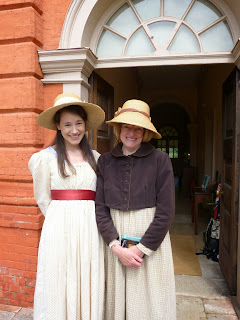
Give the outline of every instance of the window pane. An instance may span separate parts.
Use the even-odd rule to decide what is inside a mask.
[[[183,16],[186,10],[191,2],[191,0],[165,0],[164,5],[164,16],[170,16],[180,18]]]
[[[148,19],[160,16],[160,0],[132,0],[132,2],[141,17],[143,21],[148,20]]]
[[[195,36],[186,26],[182,25],[174,39],[172,44],[169,49],[170,52],[183,53],[190,53],[199,52],[200,50],[198,42]]]
[[[175,159],[178,158],[178,148],[174,148],[174,157]]]
[[[107,30],[103,30],[99,40],[96,54],[98,57],[117,56],[121,56],[123,48],[125,41],[124,39],[111,32]]]
[[[205,0],[197,0],[191,9],[185,21],[191,25],[196,31],[199,31],[208,26],[215,21],[219,19],[222,15],[220,11],[209,1]]]
[[[211,28],[200,35],[204,51],[208,52],[209,51],[230,51],[232,50],[234,45],[230,30],[228,24],[224,21],[220,23]]]
[[[152,34],[160,47],[162,47],[167,41],[170,35],[174,28],[175,24],[176,23],[172,22],[162,21],[163,22],[159,22],[153,23],[147,26],[151,29]]]
[[[129,42],[127,46],[126,53],[126,55],[147,55],[152,54],[155,50],[153,46],[150,41],[145,32],[141,27],[132,37]]]
[[[130,35],[130,33],[134,31],[139,25],[139,22],[132,10],[127,4],[124,4],[109,20],[107,24],[108,26],[122,34],[126,36]]]
[[[161,139],[163,140],[158,140],[157,142],[157,146],[160,147],[166,147],[166,140],[165,140]]]
[[[173,158],[173,148],[169,148],[169,157],[172,158]]]

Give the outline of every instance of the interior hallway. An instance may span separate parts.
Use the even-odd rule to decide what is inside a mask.
[[[177,300],[177,312],[178,320],[204,320],[202,319],[235,320],[238,318],[232,306],[230,294],[220,269],[218,262],[215,262],[203,255],[199,255],[198,257],[202,273],[202,276],[175,275]],[[170,234],[181,234],[194,235],[194,224],[191,220],[191,199],[184,197],[176,191],[176,213],[173,225],[170,230]],[[199,233],[195,236],[196,246],[196,252],[201,252],[204,246],[203,237],[203,232],[205,231],[210,218],[210,213],[207,209],[201,208],[201,204],[199,207]]]

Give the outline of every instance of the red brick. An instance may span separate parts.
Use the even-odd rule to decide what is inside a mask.
[[[20,78],[0,79],[0,110],[15,110],[17,111],[28,110],[43,111],[43,85],[41,81],[33,77],[22,77]],[[5,93],[8,92],[8,94]]]
[[[33,307],[33,303],[26,301],[21,301],[20,305],[23,307],[28,308],[32,308]]]
[[[34,296],[32,295],[27,295],[27,300],[28,302],[32,302],[32,304],[34,300]]]
[[[15,236],[8,237],[5,235],[0,234],[0,248],[1,246],[1,245],[10,244],[19,244],[21,246],[31,247],[38,248],[39,240],[38,238],[29,238],[25,237],[22,239],[17,238],[19,237],[13,237]]]
[[[14,292],[20,292],[20,288],[19,285],[14,284],[10,284],[9,286],[9,290],[7,291]]]
[[[10,236],[16,236],[20,238],[20,237],[32,238],[39,238],[41,234],[41,231],[39,230],[24,230],[20,229],[2,228],[0,226],[0,233],[1,235]]]
[[[27,279],[26,283],[27,281],[27,284],[26,285],[30,287],[35,287],[36,281],[37,280],[31,279]]]
[[[30,279],[32,279],[36,280],[36,272],[25,271],[23,270],[19,270],[19,276]]]
[[[44,143],[42,133],[42,128],[39,126],[36,127],[36,120],[37,114],[30,112],[25,112],[23,113],[11,113],[1,114],[0,123],[0,141],[5,144],[10,145],[15,144],[13,145],[24,146],[40,145]],[[10,172],[10,175],[15,174],[15,167],[14,171]],[[19,124],[16,126],[16,122]],[[1,45],[0,48],[1,50]]]
[[[21,41],[22,39],[26,39],[29,41],[33,41],[41,46],[43,42],[43,38],[42,29],[43,31],[42,19],[38,12],[34,8],[30,7],[18,9],[12,10],[0,11],[0,37],[1,41],[5,40],[6,41]]]
[[[25,294],[17,293],[15,295],[15,299],[21,301],[26,301],[26,295]]]
[[[1,260],[1,265],[2,265],[12,268],[18,268],[20,270],[32,271],[36,271],[37,270],[37,266],[36,264],[20,262],[19,261],[15,261]]]
[[[9,284],[7,283],[0,283],[0,290],[5,291],[9,291]]]
[[[35,288],[33,287],[20,286],[20,292],[26,294],[27,296],[30,295],[34,295]]]
[[[1,0],[1,2],[0,9],[2,6],[3,10],[5,6],[7,7],[11,7],[13,8],[18,7],[16,8],[21,7],[32,6],[37,9],[41,14],[43,10],[43,1],[41,0],[30,0],[32,1],[26,0]]]
[[[17,277],[22,275],[19,274],[19,270],[17,269],[11,268],[7,269],[9,270],[9,273],[7,273],[11,276],[17,276]]]
[[[11,292],[9,292],[5,291],[4,294],[4,298],[13,299],[15,299],[15,293]]]
[[[1,78],[8,78],[10,74],[12,77],[17,75],[20,76],[30,76],[35,75],[38,77],[42,78],[42,74],[41,69],[39,64],[37,51],[39,48],[35,44],[31,43],[18,43],[14,44],[0,45],[0,54],[1,58],[0,63],[0,72]]]
[[[13,306],[20,306],[20,301],[19,300],[9,299],[8,303]]]
[[[9,269],[5,267],[0,267],[0,274],[3,275],[8,275],[9,273]]]
[[[18,253],[23,254],[27,254],[33,256],[37,256],[38,252],[38,249],[36,248],[31,248],[23,246],[15,245],[13,245],[5,244],[4,249],[5,252],[10,252],[15,254]]]
[[[9,299],[7,298],[2,298],[0,295],[0,304],[6,305],[9,304]],[[14,303],[13,305],[15,305]],[[1,293],[1,292],[0,291],[0,293]]]

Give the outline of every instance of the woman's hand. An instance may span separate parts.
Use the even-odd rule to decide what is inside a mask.
[[[112,248],[113,253],[117,256],[123,265],[129,268],[137,268],[141,267],[141,264],[143,260],[140,255],[143,254],[136,246],[133,246],[129,248],[122,248],[118,243],[116,246],[115,244]],[[132,248],[135,247],[137,248]]]

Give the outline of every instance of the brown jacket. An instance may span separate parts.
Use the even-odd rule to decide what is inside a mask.
[[[141,147],[131,156],[127,156],[123,155],[120,142],[111,152],[104,154],[99,158],[98,163],[99,170],[97,183],[96,202],[96,218],[98,227],[106,243],[109,244],[113,239],[117,239],[119,236],[113,224],[110,213],[110,208],[117,209],[123,211],[143,209],[157,206],[155,216],[152,222],[141,239],[141,243],[148,248],[155,251],[159,246],[163,240],[173,221],[175,210],[175,205],[174,182],[172,166],[169,156],[165,153],[155,149],[150,143],[143,143]]]

